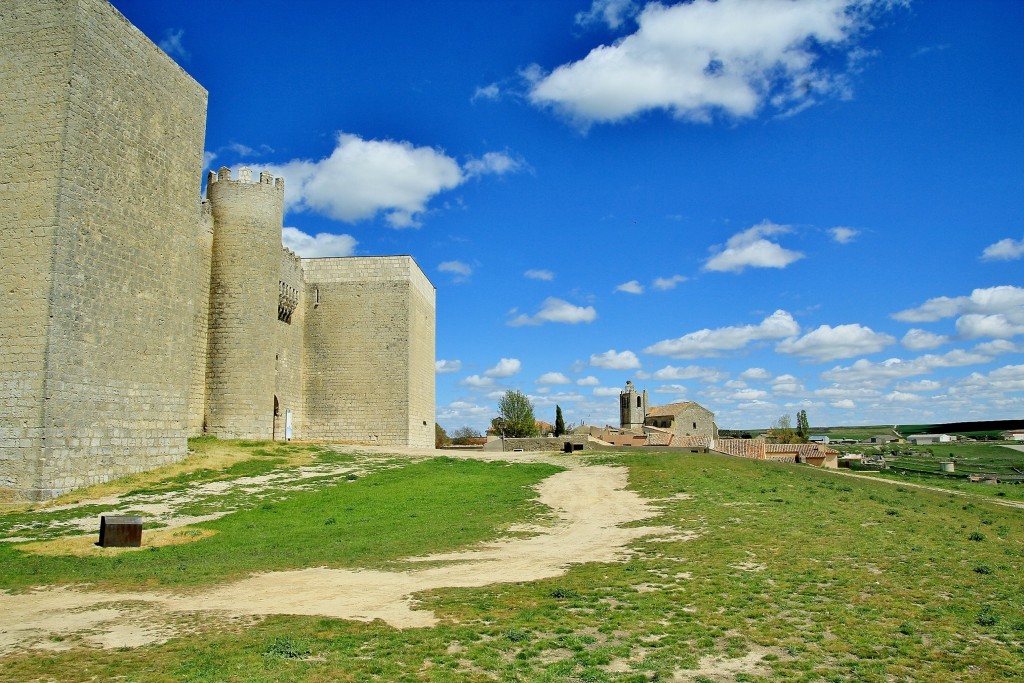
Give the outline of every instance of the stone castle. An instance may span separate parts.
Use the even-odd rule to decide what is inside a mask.
[[[187,453],[186,438],[207,433],[225,438],[338,440],[386,445],[433,446],[435,289],[410,256],[302,259],[281,246],[284,180],[242,169],[235,179],[226,167],[207,176],[206,199],[200,198],[207,92],[105,0],[6,0],[0,4],[0,150],[0,212],[7,219],[0,237],[0,290],[5,311],[0,328],[0,499],[42,500],[79,487],[176,461]]]

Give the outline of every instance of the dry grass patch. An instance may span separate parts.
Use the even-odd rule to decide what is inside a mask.
[[[64,537],[46,541],[34,542],[18,545],[18,550],[28,554],[46,556],[109,557],[161,547],[174,546],[195,542],[215,535],[218,531],[185,526],[175,528],[147,530],[143,533],[141,547],[102,547],[96,544],[97,535]]]

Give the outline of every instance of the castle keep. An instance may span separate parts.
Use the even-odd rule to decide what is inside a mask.
[[[334,440],[433,447],[435,289],[408,256],[302,259],[281,246],[284,180],[242,169],[235,178],[226,167],[207,175],[206,200],[200,198],[207,92],[104,0],[7,0],[0,4],[0,150],[0,214],[6,218],[0,238],[0,295],[5,306],[0,331],[0,498],[36,500],[183,458],[188,436],[211,434],[226,438]]]

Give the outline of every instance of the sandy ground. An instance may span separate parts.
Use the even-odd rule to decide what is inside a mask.
[[[670,527],[621,527],[626,523],[648,519],[659,513],[653,503],[626,489],[628,470],[619,467],[575,465],[545,480],[538,487],[539,501],[553,510],[554,524],[528,529],[534,534],[527,538],[509,538],[456,553],[410,559],[442,564],[406,572],[363,571],[316,568],[253,575],[241,581],[185,595],[166,592],[96,592],[84,587],[43,587],[21,594],[0,593],[0,654],[31,648],[59,650],[82,644],[111,648],[130,647],[162,642],[175,635],[181,616],[249,618],[275,614],[313,615],[363,621],[380,619],[397,628],[424,627],[438,623],[432,612],[417,608],[416,593],[430,589],[452,587],[477,587],[497,583],[539,580],[560,575],[575,563],[625,560],[629,555],[628,543],[639,537],[679,533]],[[484,459],[550,460],[566,467],[568,459],[505,453],[486,454],[476,451],[463,456]],[[407,453],[413,457],[436,455],[433,451]]]

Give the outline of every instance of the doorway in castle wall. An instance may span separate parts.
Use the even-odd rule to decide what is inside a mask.
[[[278,422],[280,414],[279,398],[275,395],[273,401],[273,417],[272,436],[272,440],[276,441],[278,432]]]

